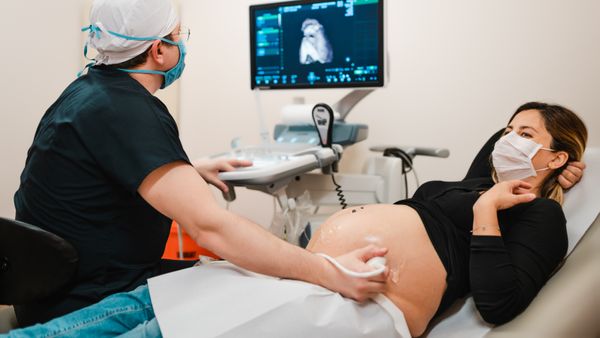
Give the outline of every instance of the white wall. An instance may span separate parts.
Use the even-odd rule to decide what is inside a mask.
[[[73,79],[79,69],[81,50],[79,50],[81,13],[80,1],[76,0],[46,1],[0,1],[0,29],[3,33],[0,61],[0,101],[3,105],[0,109],[0,192],[0,216],[14,217],[14,210],[12,201],[13,195],[18,187],[18,179],[25,162],[26,152],[30,145],[38,122],[47,108]]]
[[[600,86],[600,2],[595,0],[516,0],[494,1],[466,0],[388,0],[388,43],[391,60],[391,81],[388,87],[376,91],[359,104],[349,117],[349,121],[367,123],[370,127],[370,139],[347,150],[342,165],[342,171],[358,171],[370,145],[391,144],[449,147],[452,156],[447,159],[418,159],[416,163],[421,180],[461,178],[478,148],[491,133],[504,125],[509,115],[519,104],[531,100],[556,102],[572,108],[584,118],[590,131],[590,145],[600,147],[600,97],[597,93]],[[82,63],[80,25],[84,23],[87,1],[75,0],[47,1],[0,1],[0,27],[4,33],[0,58],[0,97],[2,104],[0,130],[0,216],[13,216],[12,198],[38,121],[47,108],[74,78]],[[231,138],[240,136],[247,145],[258,141],[258,122],[254,98],[249,88],[248,0],[181,0],[183,21],[192,31],[186,71],[181,81],[180,127],[184,144],[191,157],[213,154],[228,149]],[[279,118],[279,110],[295,96],[303,96],[310,102],[322,101],[333,103],[348,90],[265,91],[261,95],[270,131]],[[262,223],[270,221],[271,200],[261,194],[241,192],[232,209]],[[163,93],[172,112],[178,111],[178,94],[175,86],[170,92]]]
[[[85,34],[80,31],[81,26],[89,24],[88,16],[91,0],[66,0],[54,1],[32,0],[0,1],[0,31],[4,32],[0,57],[0,101],[3,105],[0,109],[0,156],[0,216],[14,217],[13,195],[19,184],[19,177],[24,165],[27,151],[32,141],[38,122],[46,110],[58,97],[67,85],[75,79],[76,74],[86,62],[83,57],[83,43]],[[179,102],[179,85],[175,84],[167,90],[159,92],[159,96],[167,105],[172,113],[176,114]]]
[[[449,159],[417,158],[416,163],[421,181],[436,179],[453,180],[462,178],[478,149],[490,135],[505,125],[510,115],[520,104],[533,100],[553,102],[572,108],[586,121],[590,134],[589,145],[600,147],[600,38],[600,1],[527,0],[484,1],[476,0],[411,0],[388,0],[388,47],[391,60],[391,83],[385,88],[379,89],[361,102],[349,116],[349,121],[370,124],[370,134],[367,140],[348,149],[342,162],[342,171],[358,172],[370,146],[380,144],[414,145],[450,148],[451,155]],[[218,1],[182,0],[183,23],[192,29],[186,72],[182,80],[181,129],[184,145],[192,157],[215,153],[228,149],[230,139],[240,135],[247,145],[258,141],[258,122],[254,99],[249,83],[248,2],[240,0]],[[291,102],[294,96],[305,96],[309,102],[323,101],[333,103],[349,90],[264,91],[261,95],[270,131],[279,118],[280,107]],[[269,222],[271,202],[259,193],[244,193],[232,208],[261,223]]]

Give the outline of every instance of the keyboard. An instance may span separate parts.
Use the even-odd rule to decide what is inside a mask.
[[[267,184],[311,171],[320,168],[322,163],[329,162],[336,158],[336,154],[330,149],[308,144],[286,143],[276,143],[264,145],[247,147],[235,149],[228,153],[220,154],[214,157],[243,159],[253,161],[253,166],[240,168],[233,171],[220,173],[219,178],[233,185],[248,185]]]

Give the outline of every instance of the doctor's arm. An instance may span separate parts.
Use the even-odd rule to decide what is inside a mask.
[[[367,279],[359,279],[346,276],[324,259],[305,250],[278,239],[260,226],[220,207],[214,198],[207,184],[192,166],[183,162],[173,162],[156,169],[144,179],[138,190],[141,196],[152,206],[167,217],[177,220],[197,243],[240,267],[259,273],[285,278],[296,279],[318,284],[351,298],[362,301],[384,290],[386,273]],[[369,246],[337,258],[347,268],[359,271],[371,270],[364,262],[373,257],[385,255],[388,250]]]

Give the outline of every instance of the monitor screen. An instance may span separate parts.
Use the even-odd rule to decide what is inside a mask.
[[[380,87],[384,85],[384,33],[383,0],[345,0],[329,1],[301,0],[250,6],[251,74],[251,88],[270,89],[305,88]]]

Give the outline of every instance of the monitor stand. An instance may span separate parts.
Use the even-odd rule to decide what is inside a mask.
[[[332,105],[333,110],[340,116],[335,121],[333,126],[334,130],[332,143],[339,144],[345,147],[349,146],[366,139],[368,135],[368,127],[366,124],[350,123],[346,123],[345,119],[353,108],[357,104],[375,89],[354,89]],[[307,120],[306,123],[280,123],[275,125],[274,132],[274,138],[276,142],[287,143],[306,143],[316,145],[318,144],[318,136],[313,123]],[[294,97],[294,104],[306,106],[302,100]],[[309,116],[307,111],[307,117]]]
[[[333,105],[333,109],[340,114],[339,121],[345,121],[346,117],[358,102],[359,102],[372,92],[375,90],[373,89],[354,89]]]

